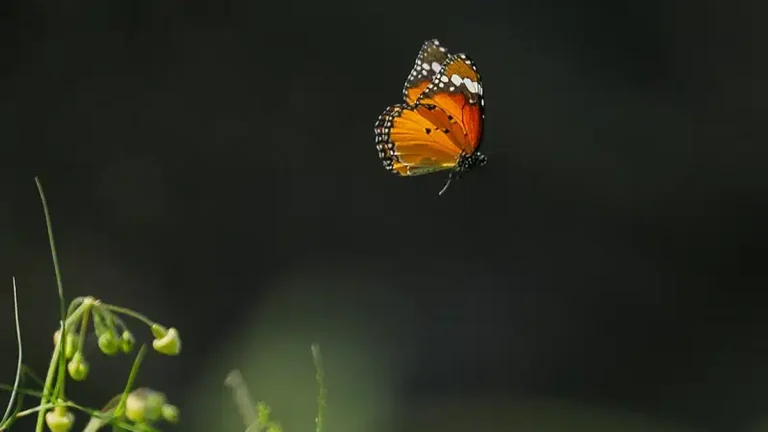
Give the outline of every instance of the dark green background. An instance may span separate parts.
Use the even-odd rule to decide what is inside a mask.
[[[49,197],[68,296],[90,294],[140,311],[181,330],[185,349],[179,359],[150,356],[139,381],[168,393],[182,408],[183,430],[215,430],[224,417],[239,431],[235,408],[221,382],[229,368],[241,367],[259,399],[274,400],[276,413],[294,432],[311,429],[314,389],[309,343],[320,341],[327,356],[333,431],[396,430],[471,428],[451,419],[490,418],[480,410],[463,413],[447,403],[431,421],[426,408],[446,398],[509,413],[542,399],[566,405],[587,418],[593,410],[616,410],[702,430],[737,432],[764,417],[768,387],[766,267],[766,158],[764,133],[765,69],[758,63],[765,7],[757,2],[612,1],[280,1],[4,1],[0,7],[0,277],[0,381],[11,383],[15,362],[10,276],[18,278],[27,363],[43,374],[57,323],[55,285],[33,176],[40,175]],[[398,179],[381,168],[373,141],[373,123],[387,105],[400,102],[402,84],[423,41],[435,37],[453,52],[466,52],[475,60],[485,82],[487,164],[437,196],[444,176]],[[101,358],[94,350],[89,384],[72,386],[70,396],[96,407],[121,389],[130,361]],[[555,408],[544,408],[539,424],[568,415]],[[514,418],[501,416],[492,428],[513,430]]]

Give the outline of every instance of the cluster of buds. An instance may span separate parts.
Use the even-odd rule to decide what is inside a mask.
[[[129,420],[137,430],[156,430],[151,427],[161,420],[175,425],[179,420],[179,408],[167,402],[166,394],[146,387],[140,387],[128,394],[124,405],[117,416]],[[45,419],[49,429],[53,432],[70,432],[74,422],[74,415],[63,405],[58,405],[46,414]],[[98,430],[106,426],[106,421],[100,417],[92,417],[85,430]],[[102,414],[109,415],[117,414],[114,406],[116,402],[122,399],[122,395],[116,395],[106,409],[102,410]]]
[[[94,334],[98,341],[99,350],[106,355],[113,356],[119,353],[130,353],[135,345],[135,339],[116,312],[116,308],[89,297],[74,300],[67,322],[72,321],[71,325],[66,328],[66,334],[61,348],[67,361],[67,370],[72,380],[83,381],[88,377],[89,366],[83,353],[83,346],[89,327],[89,321],[92,316]],[[152,323],[144,319],[149,325],[154,338],[152,345],[157,352],[167,355],[179,355],[181,348],[181,341],[178,331],[172,327],[168,329],[156,323]],[[62,342],[61,330],[54,332],[53,342],[57,345]]]
[[[130,353],[136,344],[136,340],[123,321],[120,315],[133,317],[147,324],[154,338],[152,346],[158,353],[174,356],[181,353],[181,341],[179,333],[174,327],[167,328],[150,320],[136,312],[103,303],[91,297],[82,297],[74,300],[68,311],[64,337],[61,330],[54,332],[53,341],[67,361],[66,368],[68,374],[74,381],[85,381],[89,372],[89,366],[84,354],[85,341],[92,323],[93,332],[97,338],[99,350],[105,355],[114,356],[120,353]],[[128,395],[122,415],[136,424],[148,424],[162,419],[168,422],[175,423],[178,419],[178,410],[175,406],[168,404],[164,394],[145,388],[135,390]],[[45,420],[51,432],[68,432],[74,423],[74,415],[63,405],[57,405],[54,409],[46,413]]]

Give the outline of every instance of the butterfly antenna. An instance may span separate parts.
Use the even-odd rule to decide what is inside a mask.
[[[453,175],[452,177],[452,173],[450,174],[449,174],[448,178],[445,184],[438,194],[440,196],[446,191],[451,182]]]

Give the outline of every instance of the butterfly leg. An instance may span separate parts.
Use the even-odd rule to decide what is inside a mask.
[[[453,177],[453,172],[454,171],[450,172],[447,180],[445,184],[438,194],[440,196],[446,191],[450,184]]]

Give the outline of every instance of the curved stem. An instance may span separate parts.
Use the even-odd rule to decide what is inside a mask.
[[[155,323],[145,316],[141,314],[130,309],[124,308],[118,306],[107,304],[102,304],[101,307],[116,313],[124,315],[129,316],[143,322],[151,327]]]
[[[60,301],[60,310],[61,320],[65,319],[65,307],[63,287],[62,278],[59,266],[55,243],[52,228],[52,224],[50,214],[47,203],[47,200],[43,191],[42,185],[38,177],[35,177],[35,180],[41,200],[44,212],[49,241],[49,243],[57,284],[58,294]],[[62,333],[63,335],[66,329],[62,329]]]
[[[15,323],[16,333],[18,345],[18,356],[16,376],[12,392],[10,397],[8,406],[2,420],[0,420],[0,427],[4,424],[9,417],[13,407],[13,404],[19,384],[22,367],[22,347],[21,334],[19,320],[18,306],[16,282],[15,277],[13,277],[13,291],[14,301]]]
[[[35,432],[42,432],[45,414],[45,406],[50,396],[51,386],[54,377],[57,363],[59,367],[60,375],[65,366],[64,352],[61,348],[62,342],[66,334],[66,317],[65,302],[62,279],[57,256],[50,214],[42,185],[38,177],[34,177],[40,197],[44,212],[49,243],[56,278],[60,307],[60,323],[61,337],[58,344],[55,346],[53,355],[46,378],[45,385],[40,403],[41,408],[38,414]]]

